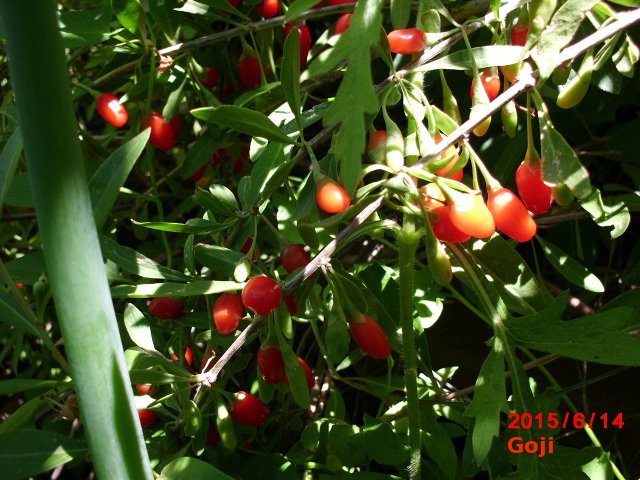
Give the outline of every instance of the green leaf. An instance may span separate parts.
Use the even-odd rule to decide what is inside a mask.
[[[532,56],[539,70],[540,79],[544,81],[550,76],[559,63],[558,58],[561,50],[570,43],[587,12],[591,10],[600,0],[567,0],[556,12],[547,26],[540,36],[537,48],[532,52]]]
[[[512,318],[505,322],[507,333],[517,345],[544,352],[553,353],[580,360],[612,365],[640,366],[640,340],[629,335],[628,331],[634,308],[626,307],[619,307],[608,309],[604,312],[563,322],[560,317],[568,301],[568,293],[566,292],[556,298],[548,308],[535,314],[518,318]],[[634,320],[636,327],[638,322]]]
[[[478,69],[482,69],[494,66],[501,66],[514,64],[519,62],[523,52],[523,47],[519,46],[503,45],[493,45],[489,46],[476,47],[469,50],[460,50],[431,62],[429,62],[415,70],[420,71],[429,71],[442,69],[459,70],[468,70],[473,69],[474,61]]]
[[[4,204],[4,200],[11,184],[15,170],[23,150],[23,143],[21,134],[19,128],[16,128],[4,147],[0,156],[0,207]]]
[[[121,25],[132,33],[136,33],[142,17],[144,16],[144,12],[140,4],[139,0],[111,0],[111,8]]]
[[[114,298],[146,298],[158,296],[170,296],[179,297],[205,295],[215,294],[230,291],[239,290],[244,287],[244,284],[227,281],[196,281],[188,284],[182,284],[167,282],[163,283],[132,285],[124,285],[116,286],[111,288],[111,293]]]
[[[100,236],[100,243],[103,255],[127,272],[145,278],[162,279],[176,281],[188,281],[190,277],[180,272],[163,266],[131,248],[119,245],[115,240],[105,236]]]
[[[391,428],[387,423],[377,423],[377,424],[369,426],[363,431],[354,435],[350,441],[368,454],[374,461],[383,465],[389,465],[400,466],[409,460],[409,449],[404,440],[396,433]]]
[[[603,200],[599,189],[594,188],[590,197],[583,200],[579,201],[581,207],[588,212],[596,223],[602,227],[612,227],[610,234],[612,239],[619,237],[625,232],[629,225],[631,220],[629,210],[623,201],[616,202],[610,201],[606,203]]]
[[[337,92],[335,100],[324,118],[325,125],[341,122],[341,128],[334,138],[332,152],[340,167],[340,175],[343,185],[351,195],[354,191],[361,175],[361,157],[365,149],[365,117],[376,113],[379,107],[377,98],[373,85],[369,47],[378,42],[382,17],[382,0],[371,0],[357,3],[349,28],[341,35],[335,47],[324,61],[313,61],[308,70],[312,76],[332,70],[343,59],[349,59],[345,75]]]
[[[48,406],[48,405],[44,398],[39,395],[23,404],[6,419],[0,424],[0,435],[18,430],[22,430],[26,428],[35,428],[35,423],[37,415],[42,411],[43,407]]]
[[[209,463],[190,457],[182,457],[174,460],[164,467],[157,480],[233,480],[233,477],[226,474]]]
[[[69,48],[84,47],[91,46],[109,39],[110,29],[111,11],[89,10],[72,10],[64,9],[59,12],[60,29],[63,39],[64,47]]]
[[[132,384],[148,383],[153,385],[157,385],[179,383],[190,383],[195,380],[189,375],[177,375],[154,369],[131,369],[129,372],[130,379]]]
[[[44,430],[20,430],[0,435],[0,469],[4,479],[8,480],[25,478],[49,471],[76,458],[80,458],[87,454],[88,448],[84,441],[70,438],[68,436]]]
[[[549,242],[542,240],[538,235],[536,238],[540,244],[546,257],[557,271],[566,279],[576,285],[593,292],[599,293],[604,292],[604,287],[601,281],[583,265],[571,257],[559,248]]]
[[[224,16],[221,11],[233,12],[235,14],[242,16],[242,14],[225,0],[208,0],[206,4],[195,0],[187,0],[187,2],[179,8],[176,8],[175,11],[197,15],[203,15],[214,20],[226,22],[228,21],[228,17]],[[166,8],[162,3],[161,5]]]
[[[238,204],[233,192],[223,185],[214,184],[210,186],[208,192],[200,188],[197,188],[194,197],[194,202],[215,214],[218,214],[226,217],[231,216],[235,216],[239,210]]]
[[[294,27],[290,31],[285,40],[280,79],[285,98],[296,118],[299,118],[301,108],[300,87],[300,36],[298,28]]]
[[[545,289],[541,287],[536,277],[524,260],[508,241],[500,236],[495,236],[486,242],[474,244],[474,249],[471,253],[481,267],[482,271],[492,278],[494,286],[510,310],[522,314],[532,313],[545,307],[550,297]]]
[[[290,23],[298,17],[301,13],[308,11],[311,7],[317,3],[317,0],[296,0],[291,2],[287,9],[285,16],[285,22]]]
[[[20,378],[15,379],[0,380],[0,395],[8,395],[36,389],[47,388],[55,388],[64,384],[65,382],[57,380],[27,379]]]
[[[228,450],[235,450],[237,443],[237,438],[235,434],[235,427],[234,422],[229,413],[226,401],[224,400],[222,396],[216,396],[216,425],[221,438],[222,445]]]
[[[243,260],[244,254],[221,246],[215,245],[197,244],[195,247],[195,256],[200,262],[211,270],[226,276],[232,276],[238,263]]]
[[[0,293],[0,323],[6,323],[17,328],[23,329],[28,332],[39,338],[42,338],[42,334],[32,321],[20,312],[13,298],[3,293]]]
[[[184,224],[169,222],[138,222],[132,219],[131,222],[137,225],[150,229],[177,233],[192,234],[212,234],[227,230],[229,228],[229,224],[221,224],[204,219],[192,218]]]
[[[290,144],[297,144],[292,140],[275,125],[270,119],[260,112],[253,110],[231,105],[223,105],[218,107],[207,107],[191,110],[191,114],[198,119],[224,127],[230,128],[253,137],[259,137],[278,142]]]
[[[406,27],[409,21],[411,13],[412,4],[411,0],[391,0],[391,16],[392,24],[394,29],[402,29]]]
[[[181,169],[181,178],[186,179],[194,174],[204,165],[208,162],[212,155],[223,143],[223,138],[215,138],[207,129],[196,141],[189,149],[186,159]]]
[[[304,409],[308,409],[310,404],[310,400],[306,377],[303,368],[291,347],[282,334],[280,328],[275,329],[279,347],[283,357],[287,378],[288,378],[291,395],[295,403],[300,407]]]
[[[167,101],[164,107],[162,113],[162,117],[170,121],[175,114],[179,106],[181,100],[183,96],[182,92],[187,80],[187,75],[184,75],[182,81],[178,87],[169,94]]]
[[[494,339],[494,345],[481,367],[475,386],[473,399],[467,408],[464,415],[468,417],[476,417],[473,429],[472,441],[474,456],[478,465],[482,464],[489,453],[493,439],[498,437],[500,428],[500,412],[505,412],[509,409],[506,401],[505,370],[503,354],[497,348],[500,343],[498,339]]]
[[[543,105],[537,104],[541,137],[542,173],[543,180],[553,185],[560,183],[565,183],[579,200],[585,198],[593,193],[588,172],[580,162],[574,150],[554,127],[548,118]]]
[[[449,480],[455,480],[458,467],[458,460],[455,448],[447,432],[437,420],[436,414],[432,408],[421,409],[422,427],[421,434],[423,446],[430,458],[434,461]]]
[[[350,338],[349,330],[345,322],[336,314],[331,312],[328,319],[327,327],[325,336],[325,340],[328,358],[334,363],[338,363],[342,361],[348,353],[349,350]]]
[[[251,172],[251,178],[247,195],[247,200],[251,201],[250,206],[256,203],[261,199],[267,199],[274,189],[279,187],[283,184],[279,180],[283,171],[289,171],[292,165],[286,161],[284,152],[283,145],[278,143],[269,143],[262,154],[255,163]],[[276,178],[278,181],[271,181]]]
[[[105,160],[91,177],[88,183],[97,229],[101,230],[110,215],[120,190],[145,146],[150,134],[150,128],[145,130],[120,147]]]
[[[142,312],[134,305],[128,302],[125,307],[124,320],[125,327],[132,341],[138,346],[146,350],[152,351],[156,350],[154,345],[149,322]]]

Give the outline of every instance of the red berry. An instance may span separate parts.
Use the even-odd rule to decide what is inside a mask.
[[[282,253],[281,258],[281,262],[283,266],[288,273],[291,273],[297,269],[305,267],[310,261],[309,253],[300,245],[294,244],[288,244],[286,248]]]
[[[151,300],[148,307],[150,314],[157,318],[165,320],[168,319],[172,319],[180,316],[183,312],[183,305],[172,297],[158,297]]]
[[[284,24],[284,34],[286,38],[295,25],[298,30],[299,34],[300,56],[300,67],[302,68],[306,67],[308,54],[311,48],[312,40],[310,30],[306,23],[300,24]]]
[[[206,71],[206,78],[202,79],[202,84],[207,88],[213,89],[217,87],[219,83],[219,76],[216,67],[209,67]]]
[[[312,370],[306,362],[306,361],[301,358],[302,357],[297,357],[299,362],[302,367],[304,371],[305,376],[308,388],[310,390],[313,388],[315,381],[314,375]]]
[[[338,35],[342,33],[348,29],[350,25],[350,22],[352,15],[351,13],[346,13],[339,17],[336,23],[335,30],[335,35]]]
[[[512,45],[521,46],[525,46],[527,41],[528,33],[528,26],[524,21],[522,24],[518,23],[512,28],[510,33],[511,41]]]
[[[227,335],[234,332],[237,328],[244,314],[244,307],[241,295],[237,293],[224,293],[216,299],[213,308],[213,320],[217,330],[223,335]]]
[[[236,393],[236,400],[230,408],[230,416],[237,422],[246,425],[258,427],[265,423],[269,416],[269,409],[258,397],[242,391]]]
[[[297,315],[298,311],[297,305],[294,297],[292,293],[285,298],[285,303],[289,313],[291,317],[293,317]]]
[[[138,384],[134,387],[138,393],[142,395],[153,395],[157,392],[158,388],[158,387],[148,383],[144,384]]]
[[[242,302],[247,309],[260,315],[267,315],[274,311],[282,301],[282,289],[278,283],[270,277],[264,276],[258,276],[250,279],[246,284],[242,292]]]
[[[446,201],[445,197],[441,189],[436,183],[429,183],[419,188],[419,190],[423,207],[426,211],[435,213],[442,216],[447,214]]]
[[[257,57],[250,55],[244,55],[240,57],[238,64],[238,70],[241,83],[248,88],[253,88],[261,84],[260,62]],[[267,73],[265,70],[265,76]]]
[[[175,129],[175,120],[173,125],[169,122],[165,122],[161,114],[154,111],[149,118],[143,120],[143,127],[150,126],[151,130],[150,137],[150,143],[160,150],[164,150],[165,151],[171,149],[175,144],[177,137]]]
[[[445,242],[458,243],[462,243],[468,241],[471,237],[471,236],[461,231],[452,223],[447,211],[445,208],[445,214],[440,217],[439,219],[434,222],[433,227],[434,234],[438,240]]]
[[[461,181],[464,175],[462,169],[450,174],[449,173],[455,166],[459,158],[459,156],[456,150],[455,146],[451,145],[451,146],[441,153],[441,158],[444,159],[451,156],[450,162],[444,167],[436,172],[436,175],[453,179],[459,181]],[[442,141],[443,137],[439,134],[435,134],[434,139],[435,143],[438,144]]]
[[[279,384],[287,382],[287,378],[283,356],[279,348],[272,346],[267,346],[261,345],[257,354],[257,363],[261,376],[265,383],[270,384]]]
[[[518,192],[523,202],[530,211],[537,215],[544,214],[550,209],[552,202],[552,189],[543,182],[540,161],[533,161],[529,162],[523,161],[516,171],[515,175]]]
[[[454,226],[462,232],[477,238],[489,238],[495,231],[495,224],[492,216],[481,195],[458,192],[449,200],[448,211],[450,219]]]
[[[392,30],[387,36],[391,52],[394,53],[406,55],[416,54],[422,52],[426,47],[426,39],[425,32],[416,28],[411,28],[407,29]]]
[[[188,366],[191,367],[193,366],[193,352],[190,346],[187,346],[185,350],[184,358]],[[175,361],[179,361],[179,359],[175,353],[173,353],[169,356]]]
[[[499,75],[491,70],[485,70],[480,73],[480,79],[489,100],[492,101],[497,97],[500,92],[501,84]],[[470,95],[473,100],[474,95],[475,81],[475,77],[471,82]]]
[[[327,178],[321,181],[316,190],[316,201],[319,208],[325,212],[331,214],[341,213],[351,205],[351,200],[343,186]]]
[[[217,150],[213,153],[211,159],[210,157],[209,163],[214,166],[219,166],[217,165],[223,164],[222,163],[228,155],[228,151],[226,149],[222,148]]]
[[[204,165],[198,169],[190,178],[196,183],[203,178],[206,168],[206,166]]]
[[[487,205],[493,217],[497,229],[504,233],[518,242],[524,242],[528,241],[536,234],[537,226],[524,205],[514,193],[508,189],[502,187],[490,190]]]
[[[264,18],[272,18],[278,15],[280,7],[279,0],[264,0],[262,5],[257,7],[256,12]]]
[[[121,104],[116,96],[110,93],[103,93],[96,99],[96,109],[101,116],[109,123],[118,128],[122,127],[128,122],[128,110]]]
[[[378,323],[373,318],[368,315],[359,313],[352,318],[350,324],[350,329],[352,337],[359,348],[372,357],[379,359],[385,359],[391,355],[391,346],[387,336]]]
[[[149,409],[137,409],[138,414],[140,423],[143,429],[152,426],[157,422],[158,418],[157,414],[153,410]]]
[[[382,164],[385,162],[386,154],[386,150],[387,132],[384,130],[379,130],[370,135],[367,147],[367,153],[372,162],[378,164]]]

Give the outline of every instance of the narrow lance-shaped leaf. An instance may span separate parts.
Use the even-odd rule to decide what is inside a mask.
[[[285,40],[281,72],[281,80],[282,88],[285,98],[297,120],[299,121],[301,105],[300,92],[300,36],[298,28],[295,27],[290,30]]]
[[[124,314],[124,323],[130,337],[136,345],[144,349],[151,351],[155,350],[149,323],[147,319],[140,310],[131,303],[127,303]]]
[[[208,107],[191,110],[191,114],[198,119],[224,127],[230,128],[251,136],[260,137],[277,142],[292,144],[297,144],[292,140],[279,129],[270,119],[260,112],[232,105],[223,105],[218,107]]]
[[[150,129],[146,129],[119,148],[104,161],[89,180],[89,188],[96,226],[100,230],[101,230],[109,216],[120,190],[144,148],[150,135]]]
[[[579,262],[571,257],[566,253],[550,242],[543,240],[538,236],[536,238],[540,244],[546,257],[556,270],[566,279],[572,283],[592,292],[600,293],[604,291],[604,287],[602,283],[598,278]]]

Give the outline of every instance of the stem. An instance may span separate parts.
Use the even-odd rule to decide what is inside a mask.
[[[415,335],[413,323],[414,265],[416,249],[419,237],[413,217],[405,214],[402,230],[398,238],[399,252],[399,281],[400,303],[400,319],[402,328],[404,360],[404,375],[408,412],[410,460],[408,468],[409,478],[414,479],[420,478],[421,436],[421,420],[417,387],[417,354],[415,344]]]
[[[20,127],[24,137],[25,152],[48,274],[83,421],[97,475],[101,479],[127,480],[152,479],[152,474],[135,405],[94,221],[77,129],[62,38],[58,29],[57,1],[41,0],[35,9],[33,2],[20,2],[0,0],[0,9]]]

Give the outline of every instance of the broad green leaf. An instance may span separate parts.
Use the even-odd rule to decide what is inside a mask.
[[[280,329],[275,329],[279,347],[283,357],[287,377],[291,394],[294,401],[300,408],[307,409],[310,404],[309,392],[305,374],[303,368],[291,347],[284,337]]]
[[[251,174],[248,195],[252,205],[258,202],[260,198],[265,199],[271,194],[275,187],[273,185],[268,189],[265,187],[270,183],[273,178],[279,178],[278,172],[284,171],[289,171],[292,166],[289,162],[286,162],[283,145],[279,143],[269,143],[262,154],[255,163],[252,169]],[[275,184],[279,187],[283,184],[278,180]]]
[[[465,416],[475,417],[472,440],[474,456],[478,465],[482,464],[489,453],[493,439],[498,437],[500,428],[500,412],[507,412],[508,408],[506,401],[505,370],[503,353],[499,352],[497,347],[500,343],[498,339],[494,339],[494,346],[489,353],[481,368],[476,381],[473,399],[465,411]]]
[[[227,22],[229,17],[224,16],[223,11],[232,12],[237,15],[243,15],[225,0],[209,0],[205,3],[194,0],[187,0],[180,8],[176,8],[175,11],[197,15],[202,15],[215,20]],[[166,8],[164,4],[162,8]]]
[[[514,64],[519,62],[524,48],[520,46],[502,45],[492,45],[490,46],[476,47],[469,50],[463,49],[426,64],[416,69],[419,71],[429,71],[442,69],[459,70],[468,70],[473,68],[473,60],[479,70],[493,66],[501,66]]]
[[[195,247],[195,257],[205,266],[219,274],[228,276],[232,276],[238,263],[244,258],[244,254],[221,246],[215,245],[197,244]]]
[[[298,28],[294,27],[290,31],[285,40],[280,79],[284,96],[296,118],[299,118],[301,108],[300,87],[300,36]]]
[[[619,237],[624,233],[629,225],[631,220],[629,210],[623,201],[617,203],[609,202],[605,203],[602,198],[600,189],[594,188],[590,197],[580,201],[580,206],[589,213],[595,222],[602,227],[612,227],[610,234],[612,239]]]
[[[543,240],[538,236],[536,238],[540,244],[546,257],[556,270],[566,279],[574,284],[579,286],[587,290],[598,293],[604,292],[604,287],[601,281],[583,265],[571,257],[559,248],[549,242]]]
[[[132,384],[148,383],[154,385],[178,383],[190,383],[194,381],[193,377],[182,375],[177,375],[169,373],[156,369],[131,369],[129,372],[130,379]]]
[[[242,469],[238,474],[236,478],[241,478],[255,480],[299,480],[300,476],[299,472],[289,460],[283,455],[279,453],[258,453],[246,457],[243,462]]]
[[[628,330],[633,309],[629,307],[616,307],[597,314],[566,321],[559,319],[568,299],[568,293],[562,293],[547,309],[532,315],[509,319],[505,324],[509,337],[518,345],[544,352],[553,353],[580,360],[612,365],[640,366],[640,340],[629,335]],[[634,319],[633,323],[637,326],[638,322]]]
[[[316,0],[295,0],[289,4],[285,16],[285,22],[290,23],[298,17],[302,13],[310,10],[312,6],[319,2]]]
[[[290,144],[295,144],[296,142],[292,140],[267,117],[263,114],[257,111],[231,105],[224,105],[217,107],[207,107],[191,110],[191,114],[198,119],[224,127],[230,128],[251,136],[259,137],[278,142]]]
[[[142,17],[144,16],[144,12],[140,3],[139,0],[111,0],[111,8],[121,25],[123,26],[132,33],[136,33]]]
[[[576,32],[580,24],[587,14],[600,0],[567,0],[555,13],[548,25],[540,36],[539,42],[537,48],[533,50],[532,56],[538,67],[541,81],[547,79],[558,65],[558,58],[561,50],[570,43]]]
[[[175,281],[188,281],[190,277],[180,272],[163,266],[131,248],[119,245],[115,240],[105,236],[100,236],[100,243],[103,255],[121,268],[127,272],[144,278],[163,279]]]
[[[60,28],[65,48],[71,48],[91,46],[104,41],[108,39],[111,32],[110,24],[111,18],[111,14],[110,10],[74,10],[62,9],[59,14]]]
[[[395,432],[391,428],[387,423],[377,423],[377,424],[369,426],[363,431],[354,435],[351,439],[351,442],[367,453],[368,456],[378,463],[384,465],[389,465],[400,466],[409,460],[409,449],[405,442],[405,439],[401,437]]]
[[[209,186],[209,192],[197,187],[194,197],[194,201],[199,205],[217,215],[221,215],[227,217],[236,215],[239,211],[239,207],[233,192],[225,186],[217,184]]]
[[[9,179],[9,184],[7,189],[4,193],[4,197],[3,201],[8,205],[27,208],[34,207],[33,195],[29,178],[29,174],[22,174],[14,175],[12,179]]]
[[[101,230],[110,215],[121,188],[124,184],[138,158],[146,145],[150,134],[150,128],[145,130],[120,147],[107,158],[94,173],[89,181],[89,188],[97,229]]]
[[[350,337],[349,330],[345,322],[340,319],[338,315],[331,312],[328,319],[325,340],[328,358],[334,363],[338,363],[342,361],[349,351]]]
[[[437,420],[436,415],[432,407],[421,409],[422,426],[421,435],[423,447],[431,459],[434,461],[449,480],[453,480],[457,478],[456,473],[458,469],[458,459],[455,448],[447,432]]]
[[[401,29],[406,28],[411,14],[412,4],[412,0],[391,0],[391,18],[393,29]]]
[[[230,226],[227,224],[221,224],[203,219],[196,218],[192,218],[184,224],[171,222],[138,222],[132,219],[132,223],[150,229],[177,233],[194,234],[212,234],[227,230]]]
[[[125,327],[132,341],[138,346],[146,350],[152,351],[156,350],[154,345],[149,322],[142,312],[134,305],[128,302],[125,307],[124,320]]]
[[[492,278],[494,286],[499,293],[510,310],[523,314],[532,313],[541,309],[547,304],[549,296],[545,289],[540,286],[536,277],[530,269],[525,261],[511,245],[506,240],[499,236],[495,236],[485,243],[477,242],[472,253],[484,273],[488,274]]]
[[[110,288],[113,298],[146,298],[158,296],[172,296],[179,297],[205,295],[215,294],[230,291],[239,290],[244,287],[244,284],[227,281],[197,281],[187,284],[183,284],[168,282],[163,283],[132,285],[121,285]]]
[[[233,480],[233,478],[218,469],[211,464],[195,458],[189,457],[182,457],[174,460],[164,467],[157,480]]]
[[[8,480],[25,478],[49,471],[76,458],[81,458],[88,453],[88,447],[84,441],[70,438],[66,435],[60,434],[45,430],[37,430],[19,430],[0,435],[0,469],[4,478]]]
[[[0,155],[0,207],[4,204],[4,200],[12,181],[15,169],[22,153],[23,145],[20,129],[16,128],[4,147]]]
[[[593,192],[588,172],[582,165],[573,149],[553,126],[546,113],[544,106],[537,102],[541,139],[542,174],[544,181],[554,185],[560,183],[565,183],[579,200],[588,197]]]
[[[3,293],[0,293],[0,323],[6,323],[17,328],[23,329],[27,332],[39,338],[42,338],[42,334],[32,321],[23,314],[18,308],[15,301],[9,296]]]
[[[17,378],[16,379],[0,380],[0,395],[8,395],[16,393],[24,392],[29,390],[45,388],[55,388],[66,382],[56,380],[31,379]]]

